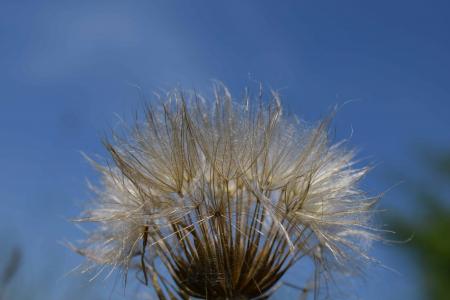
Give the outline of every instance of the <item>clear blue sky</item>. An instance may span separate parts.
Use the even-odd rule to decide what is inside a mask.
[[[211,78],[222,80],[237,97],[244,87],[259,82],[280,91],[287,110],[309,121],[316,121],[334,106],[352,100],[341,109],[334,124],[337,138],[347,137],[353,132],[350,145],[361,149],[361,156],[378,165],[364,183],[372,194],[387,189],[403,178],[387,175],[394,171],[419,177],[423,170],[416,162],[416,147],[450,147],[450,5],[448,1],[139,1],[66,2],[62,1],[1,1],[0,7],[0,233],[7,244],[18,244],[25,248],[27,263],[35,277],[53,267],[56,279],[81,261],[78,257],[57,243],[62,240],[80,238],[83,234],[65,220],[78,214],[81,203],[89,197],[85,183],[85,178],[96,179],[96,175],[79,154],[79,150],[92,154],[105,154],[99,138],[118,122],[115,114],[127,117],[143,103],[135,87],[139,85],[147,96],[157,89],[166,89],[177,86],[209,91]],[[378,246],[373,253],[387,265],[398,270],[402,275],[384,270],[371,271],[366,286],[357,289],[362,299],[419,299],[415,264],[400,252]],[[410,210],[408,201],[394,191],[384,198],[382,204]],[[56,289],[68,279],[64,277],[50,287]],[[58,267],[46,262],[55,260]]]

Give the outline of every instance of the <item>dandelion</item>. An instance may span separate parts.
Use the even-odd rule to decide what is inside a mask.
[[[312,288],[316,297],[320,280],[334,275],[360,271],[361,261],[370,260],[367,254],[370,243],[376,236],[370,224],[376,197],[367,197],[357,186],[369,168],[355,168],[354,151],[345,150],[343,143],[330,144],[328,134],[329,118],[312,127],[283,115],[279,95],[272,91],[269,102],[262,101],[262,90],[256,102],[247,92],[240,103],[235,102],[226,87],[219,85],[214,88],[214,101],[209,101],[198,94],[171,91],[156,104],[146,107],[144,120],[135,124],[122,135],[114,134],[111,141],[104,142],[113,163],[93,163],[102,176],[101,187],[91,187],[96,195],[89,207],[78,221],[95,223],[96,227],[76,250],[87,258],[92,267],[99,267],[98,274],[106,268],[122,270],[125,275],[131,270],[137,270],[139,280],[144,284],[152,287],[159,299],[263,299],[268,298],[279,285],[284,274],[301,259],[308,259],[314,262],[315,272]]]

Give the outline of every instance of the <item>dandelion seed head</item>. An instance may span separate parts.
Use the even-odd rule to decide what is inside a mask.
[[[96,197],[78,221],[96,223],[95,227],[77,250],[96,266],[107,266],[127,272],[135,268],[144,284],[152,285],[159,297],[192,297],[218,299],[237,299],[264,298],[270,295],[285,272],[301,259],[311,259],[326,277],[335,273],[353,273],[360,270],[360,262],[370,260],[367,253],[373,240],[377,238],[371,223],[376,197],[368,197],[357,185],[369,169],[355,166],[355,152],[346,148],[344,143],[331,144],[328,134],[329,118],[313,126],[302,121],[283,116],[280,96],[273,91],[268,101],[252,101],[249,94],[244,95],[242,103],[234,100],[226,87],[220,84],[215,87],[213,102],[198,94],[174,90],[161,97],[158,103],[146,107],[144,120],[138,121],[122,135],[115,134],[105,145],[113,160],[108,164],[92,162],[101,175],[102,181],[98,187],[91,187]],[[165,269],[172,279],[166,278],[161,268]]]

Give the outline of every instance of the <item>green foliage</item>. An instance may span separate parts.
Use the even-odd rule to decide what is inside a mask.
[[[450,299],[450,211],[448,207],[449,200],[445,190],[440,189],[440,182],[446,187],[450,186],[450,152],[449,154],[433,156],[428,162],[430,163],[432,172],[436,177],[433,183],[424,183],[424,179],[418,184],[410,187],[414,192],[414,196],[419,209],[418,213],[410,220],[404,216],[397,212],[390,222],[401,238],[412,237],[410,241],[404,244],[412,252],[417,263],[421,269],[423,277],[423,281],[426,291],[427,299]]]

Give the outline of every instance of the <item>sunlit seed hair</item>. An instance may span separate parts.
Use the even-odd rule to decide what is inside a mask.
[[[315,271],[312,294],[316,296],[320,279],[334,274],[359,272],[362,261],[370,260],[367,253],[371,240],[375,239],[370,223],[376,198],[368,197],[356,186],[369,169],[355,167],[354,152],[345,149],[343,143],[330,144],[328,136],[330,117],[312,127],[283,115],[279,95],[273,91],[264,102],[261,89],[259,96],[253,98],[247,92],[239,102],[235,101],[226,87],[219,84],[214,88],[213,100],[203,98],[200,94],[173,90],[145,109],[145,120],[139,121],[121,135],[115,134],[105,145],[112,158],[112,163],[93,163],[102,176],[102,186],[92,188],[96,195],[89,207],[78,221],[96,223],[96,227],[76,250],[99,268],[98,274],[106,268],[122,270],[125,274],[135,268],[142,283],[152,286],[159,299],[173,298],[186,299],[192,297],[207,299],[264,299],[271,295],[288,269],[301,259],[309,259],[314,263]]]

